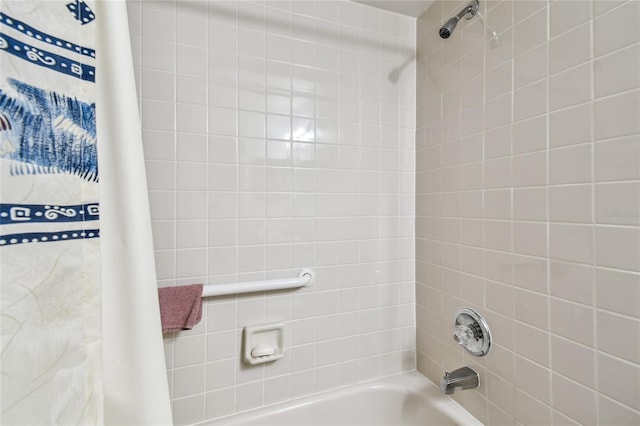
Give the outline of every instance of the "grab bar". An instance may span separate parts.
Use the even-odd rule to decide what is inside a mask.
[[[289,278],[247,282],[240,283],[218,284],[208,285],[203,288],[202,297],[219,296],[254,292],[286,289],[304,287],[310,286],[315,279],[315,273],[310,269],[303,269],[296,278]]]

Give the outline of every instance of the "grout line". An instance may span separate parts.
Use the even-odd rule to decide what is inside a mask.
[[[238,189],[235,202],[236,217],[234,221],[234,233],[235,239],[234,243],[235,253],[235,262],[233,275],[235,283],[238,281],[239,259],[239,231],[240,193],[239,189],[240,175],[240,162],[239,126],[240,96],[239,92],[240,80],[239,29],[240,25],[239,20],[239,16],[238,3],[236,2],[234,7],[235,45],[234,53],[235,65],[235,79],[234,83],[235,93],[235,97],[234,101],[235,107],[235,128],[233,137],[235,141],[235,167],[236,171],[235,176],[237,189]],[[235,310],[234,315],[234,322],[235,326],[234,331],[234,343],[236,348],[243,343],[237,341],[238,331],[237,333],[238,305],[239,295],[232,295]],[[238,368],[233,368],[233,379],[234,387],[233,413],[237,412],[238,398],[237,390],[238,374]],[[234,361],[238,358],[234,353]]]
[[[551,8],[549,2],[547,2],[546,10],[547,14],[546,55],[546,64],[545,77],[547,81],[546,88],[546,118],[545,122],[546,132],[546,187],[545,191],[546,211],[546,265],[546,305],[547,313],[546,318],[548,330],[546,331],[547,335],[547,354],[549,366],[549,381],[548,385],[549,399],[549,405],[555,407],[555,401],[553,385],[553,376],[554,372],[552,340],[552,318],[551,314],[552,310],[551,303],[552,286],[551,267],[551,208],[550,189],[551,175],[550,171],[551,157],[550,133],[551,111],[551,78],[550,63],[551,15]],[[556,411],[553,407],[551,412]]]
[[[486,177],[487,169],[486,165],[487,149],[487,141],[485,128],[487,99],[486,88],[487,64],[487,54],[486,43],[483,43],[482,48],[482,129],[482,142],[481,171],[482,175],[481,182],[481,195],[482,219],[486,217],[487,202],[486,197],[487,193],[486,188]],[[483,258],[481,267],[482,281],[482,305],[483,310],[487,310],[486,262],[483,253]],[[487,394],[484,399],[485,414],[488,420],[490,409],[490,400],[489,398],[490,386],[485,385],[486,392]],[[481,243],[482,247],[486,247],[486,230],[483,222],[481,233]],[[511,75],[512,81],[511,94],[511,115],[513,115],[513,86],[514,82],[513,77],[513,65],[515,61],[512,61],[512,71]],[[511,21],[513,24],[513,9],[512,11]],[[513,197],[511,197],[511,208],[513,205]],[[512,209],[510,217],[513,217],[513,208]],[[512,39],[513,37],[513,31],[510,32]],[[510,151],[512,150],[512,146],[510,146]],[[513,145],[512,140],[510,145]],[[510,193],[513,194],[513,189]]]
[[[591,217],[593,226],[591,236],[593,244],[592,260],[594,280],[591,298],[594,309],[592,315],[593,326],[594,364],[594,388],[596,392],[595,411],[595,419],[597,423],[600,416],[600,404],[598,396],[600,395],[599,358],[599,347],[597,297],[597,288],[598,284],[595,278],[596,269],[598,261],[597,256],[597,220],[598,216],[596,198],[595,161],[595,138],[596,132],[595,123],[595,104],[596,100],[595,79],[595,30],[594,3],[591,10],[591,18],[589,22],[590,28],[590,37],[589,41],[590,45],[590,97],[594,107],[591,108],[590,115],[591,122],[590,127],[590,150],[591,160],[590,164],[591,182]]]
[[[205,32],[206,38],[205,42],[206,60],[206,79],[205,83],[206,97],[204,101],[205,107],[205,128],[207,135],[205,140],[206,146],[205,153],[207,164],[206,168],[207,174],[206,188],[207,192],[206,219],[205,223],[206,243],[206,248],[205,252],[207,257],[206,273],[207,277],[204,284],[210,284],[209,278],[212,274],[211,267],[209,261],[211,250],[209,238],[210,232],[210,225],[211,183],[209,177],[211,174],[211,148],[209,142],[209,135],[210,125],[209,121],[210,95],[209,62],[210,58],[209,51],[209,34],[210,30],[209,15],[209,6],[208,2],[205,6],[207,10],[205,25]],[[207,341],[209,333],[209,319],[208,310],[209,302],[205,301],[202,305],[202,309],[205,311],[203,316],[206,320],[204,332],[204,406],[203,419],[207,419],[207,401],[206,396],[208,392],[208,378],[207,369],[209,354]]]
[[[174,163],[173,167],[174,179],[172,191],[173,191],[173,200],[174,204],[173,211],[173,236],[174,244],[177,243],[178,206],[178,171],[177,120],[177,62],[172,63],[173,82],[174,86],[173,95],[174,102],[173,107],[173,126],[172,130],[173,136],[173,159]],[[172,411],[175,410],[175,404],[173,400],[175,393],[175,369],[176,347],[176,338],[175,335],[171,338],[171,344],[173,353],[172,357],[171,376],[171,381]],[[173,262],[172,285],[176,286],[178,261],[177,260],[177,251],[173,252]],[[175,3],[173,6],[173,25],[177,37],[177,13],[175,13]],[[177,58],[177,48],[174,37],[174,43],[173,47],[174,58]]]

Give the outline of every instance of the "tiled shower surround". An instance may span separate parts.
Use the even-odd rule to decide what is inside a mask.
[[[481,389],[456,393],[454,397],[486,425],[640,425],[640,1],[589,1],[523,1],[481,2],[481,12],[499,40],[491,40],[480,18],[461,22],[450,40],[440,40],[436,30],[462,7],[462,2],[437,2],[418,21],[417,30],[416,295],[418,369],[435,382],[443,373],[467,364],[480,371]],[[487,317],[496,343],[487,357],[480,359],[465,355],[451,338],[452,315],[458,306],[472,306]]]
[[[298,290],[212,298],[205,300],[203,321],[193,330],[165,338],[169,380],[176,425],[192,423],[415,368],[414,226],[415,182],[415,19],[346,1],[145,1],[128,3],[139,93],[159,286],[195,283],[213,284],[296,276],[302,268],[314,268],[318,280],[312,287]],[[244,366],[239,359],[243,326],[268,321],[285,321],[285,358],[267,365]]]
[[[318,282],[308,289],[207,299],[202,322],[193,330],[165,339],[175,424],[188,424],[416,368],[437,383],[445,372],[468,364],[480,372],[479,390],[459,392],[452,396],[486,425],[640,425],[640,1],[481,1],[481,13],[498,38],[493,40],[479,17],[461,21],[450,40],[439,39],[436,29],[464,5],[458,1],[435,2],[418,21],[348,1],[128,1],[145,144],[159,286],[204,282],[210,284],[294,276],[305,266],[317,270]],[[239,359],[242,326],[267,321],[286,322],[286,356],[267,366],[245,367]],[[486,358],[469,357],[450,337],[455,309],[469,305],[486,316],[494,336],[494,346]]]

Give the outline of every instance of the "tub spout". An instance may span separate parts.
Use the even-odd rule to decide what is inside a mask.
[[[479,376],[477,372],[468,367],[463,367],[451,372],[446,372],[440,383],[440,390],[446,394],[453,394],[455,390],[472,389],[479,387]]]

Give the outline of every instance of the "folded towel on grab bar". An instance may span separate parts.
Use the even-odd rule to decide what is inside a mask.
[[[183,330],[189,330],[201,320],[202,314],[202,300],[201,302],[203,287],[202,283],[189,285],[162,288],[158,289],[161,319],[163,333],[171,333]]]

